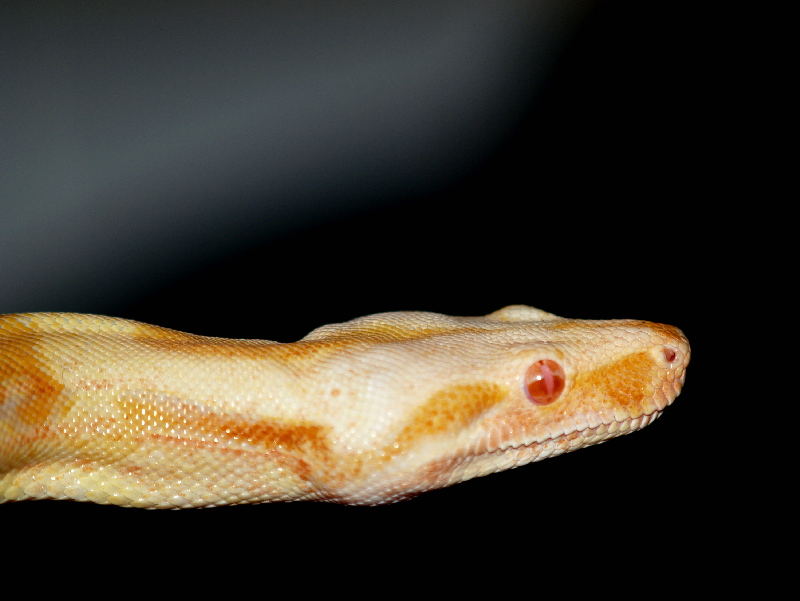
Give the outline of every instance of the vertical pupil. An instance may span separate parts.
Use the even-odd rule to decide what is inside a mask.
[[[543,405],[550,404],[558,398],[563,390],[565,382],[565,375],[563,369],[560,364],[552,360],[544,359],[535,362],[527,370],[525,376],[525,388],[526,394],[530,400],[537,404]]]

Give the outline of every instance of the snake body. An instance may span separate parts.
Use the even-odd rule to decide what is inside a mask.
[[[483,317],[456,317],[424,312],[382,313],[319,328],[295,343],[203,337],[123,319],[70,313],[37,313],[0,316],[0,501],[44,498],[77,500],[149,508],[176,508],[273,501],[315,500],[368,505],[394,502],[430,490],[577,449],[640,428],[653,421],[680,391],[689,357],[689,343],[676,327],[635,320],[594,321],[566,319],[529,307],[515,304]]]

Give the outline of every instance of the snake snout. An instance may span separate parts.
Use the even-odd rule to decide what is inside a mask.
[[[679,394],[684,383],[686,370],[690,357],[690,346],[686,337],[677,327],[661,324],[652,324],[651,332],[656,333],[651,348],[651,354],[661,369],[661,385],[655,399],[660,410],[670,404]]]
[[[653,323],[649,328],[654,337],[652,351],[654,355],[662,366],[669,369],[682,374],[688,364],[690,356],[690,346],[688,340],[681,330],[673,326]]]

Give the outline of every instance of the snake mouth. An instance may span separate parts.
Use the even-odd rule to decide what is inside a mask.
[[[532,424],[534,430],[525,435],[524,426],[518,429],[500,420],[495,422],[499,431],[507,431],[502,435],[496,430],[494,436],[489,436],[485,446],[474,447],[467,453],[467,457],[477,460],[488,458],[504,466],[498,469],[507,469],[575,450],[642,429],[657,419],[676,399],[684,384],[686,364],[688,360],[688,348],[681,351],[682,361],[670,368],[666,376],[661,376],[651,383],[652,394],[642,399],[635,399],[639,414],[613,415],[619,408],[602,407],[596,411],[589,410],[582,419],[567,418],[564,422],[562,432],[550,434],[538,430],[544,437],[538,438],[535,433],[538,425]],[[672,355],[668,356],[662,347],[658,347],[659,355],[664,354],[665,359],[678,360],[678,351],[670,347]],[[592,408],[592,400],[580,399],[579,405]],[[590,422],[585,425],[574,421]]]
[[[434,488],[440,488],[477,477],[518,467],[550,457],[556,456],[586,446],[603,442],[609,439],[638,430],[650,424],[661,415],[663,409],[656,409],[651,412],[619,420],[613,420],[596,425],[537,440],[526,442],[504,444],[495,448],[473,449],[446,456],[424,464],[420,469],[414,471],[413,476],[404,478],[391,495],[387,494],[378,502],[382,504],[394,502]]]
[[[616,437],[640,430],[655,421],[676,398],[683,384],[685,370],[683,365],[668,378],[655,385],[654,393],[637,415],[617,416],[606,414],[605,419],[596,413],[592,417],[601,419],[592,425],[565,424],[566,429],[560,433],[556,433],[539,438],[532,431],[526,437],[523,429],[496,420],[494,432],[480,438],[480,442],[451,457],[451,465],[457,466],[450,474],[449,483],[510,469],[603,442]]]
[[[579,449],[583,447],[604,442],[609,439],[639,430],[652,423],[663,413],[663,409],[656,409],[651,412],[619,420],[613,420],[584,428],[570,431],[543,439],[503,445],[492,449],[470,454],[465,458],[480,462],[481,459],[488,459],[493,466],[492,472],[519,466]],[[498,462],[503,465],[498,470]]]

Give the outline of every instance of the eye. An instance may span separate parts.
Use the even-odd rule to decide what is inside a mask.
[[[527,397],[533,402],[540,405],[546,405],[552,403],[560,396],[565,384],[565,376],[563,368],[556,362],[548,359],[544,359],[535,362],[528,368],[525,375],[524,386]]]

